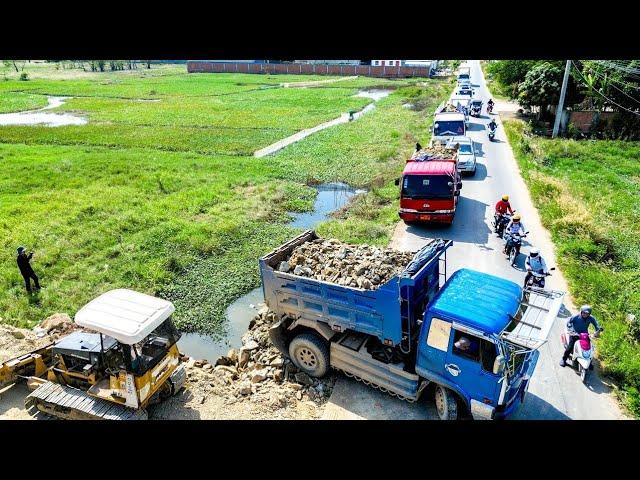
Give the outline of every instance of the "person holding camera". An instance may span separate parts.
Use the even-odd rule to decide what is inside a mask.
[[[35,288],[36,290],[40,290],[39,280],[32,267],[30,264],[30,261],[33,256],[33,252],[28,253],[27,255],[25,247],[21,246],[17,249],[18,254],[17,258],[17,262],[20,272],[24,279],[27,292],[31,293],[31,279],[33,279]]]

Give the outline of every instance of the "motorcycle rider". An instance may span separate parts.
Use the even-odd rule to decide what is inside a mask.
[[[525,261],[525,267],[527,271],[523,286],[526,287],[529,280],[532,275],[532,271],[539,273],[548,273],[547,265],[544,259],[540,254],[539,248],[531,248],[530,253],[527,257]],[[544,280],[544,276],[541,280],[541,286],[544,287],[545,278]]]
[[[590,324],[593,325],[596,330],[595,336],[599,336],[599,334],[603,329],[592,315],[592,307],[588,305],[583,305],[580,310],[580,313],[573,316],[568,320],[566,325],[569,336],[567,347],[560,362],[560,366],[562,367],[566,366],[566,362],[573,351],[575,343],[580,337],[580,333],[589,333],[588,328]]]
[[[490,123],[488,125],[490,131],[495,131],[497,128],[497,121],[496,123],[495,119],[492,119]]]
[[[496,203],[494,216],[495,230],[496,234],[499,231],[499,227],[502,216],[508,212],[509,214],[513,215],[514,211],[511,206],[509,202],[509,195],[504,194],[501,199]]]
[[[506,226],[505,231],[509,236],[504,248],[503,253],[507,255],[507,247],[509,247],[511,242],[511,236],[516,234],[521,236],[525,236],[525,231],[524,226],[521,221],[521,217],[520,214],[515,214],[512,218],[508,225]]]
[[[494,101],[490,98],[488,102],[487,101],[488,111],[492,111],[494,106]]]

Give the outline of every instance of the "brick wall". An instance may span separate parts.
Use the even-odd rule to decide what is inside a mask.
[[[305,74],[343,76],[351,76],[355,75],[364,76],[392,78],[421,77],[429,77],[430,67],[383,66],[353,65],[326,65],[304,64],[263,64],[224,62],[207,62],[189,61],[187,65],[187,72],[192,73],[206,72],[213,73],[249,73],[272,74]]]
[[[574,111],[570,112],[569,122],[584,133],[588,133],[593,125],[594,118],[598,112],[594,110],[587,110],[583,111]],[[599,124],[610,122],[615,112],[599,112]]]

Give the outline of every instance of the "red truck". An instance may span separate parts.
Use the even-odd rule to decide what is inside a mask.
[[[400,203],[399,216],[407,224],[418,222],[428,222],[452,224],[458,202],[462,183],[457,167],[457,149],[445,149],[439,148],[435,151],[426,148],[418,151],[407,162],[401,178],[396,181],[396,185],[400,185]]]

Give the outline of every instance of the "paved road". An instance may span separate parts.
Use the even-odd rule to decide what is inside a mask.
[[[527,239],[532,243],[523,242],[523,253],[527,253],[532,244],[539,247],[549,267],[557,265],[549,233],[542,227],[539,217],[520,174],[498,115],[492,115],[499,124],[495,142],[488,142],[486,127],[490,120],[485,112],[480,118],[472,118],[468,134],[474,142],[479,160],[475,177],[464,177],[462,193],[453,227],[430,227],[406,226],[400,221],[391,245],[401,250],[416,250],[423,246],[428,238],[440,237],[452,239],[455,243],[448,251],[448,274],[462,267],[467,267],[493,274],[521,283],[525,275],[523,271],[524,255],[520,256],[517,268],[512,268],[502,253],[503,243],[492,231],[490,226],[495,202],[505,193],[509,193],[511,203],[522,216],[523,223],[530,232]],[[608,387],[596,374],[591,376],[587,386],[583,385],[575,371],[569,367],[562,368],[558,364],[562,351],[559,338],[563,318],[559,318],[552,329],[547,344],[541,348],[541,356],[530,385],[527,400],[520,410],[510,418],[517,419],[625,419]],[[421,403],[430,403],[415,410],[415,405],[408,404],[346,378],[339,378],[323,418],[390,418],[437,418],[429,397]],[[486,101],[490,97],[478,61],[470,61],[472,83],[477,93]],[[547,280],[547,288],[568,291],[566,282],[557,269]],[[567,316],[568,310],[575,313],[575,308],[567,294],[561,315]],[[423,143],[428,141],[426,134]]]

